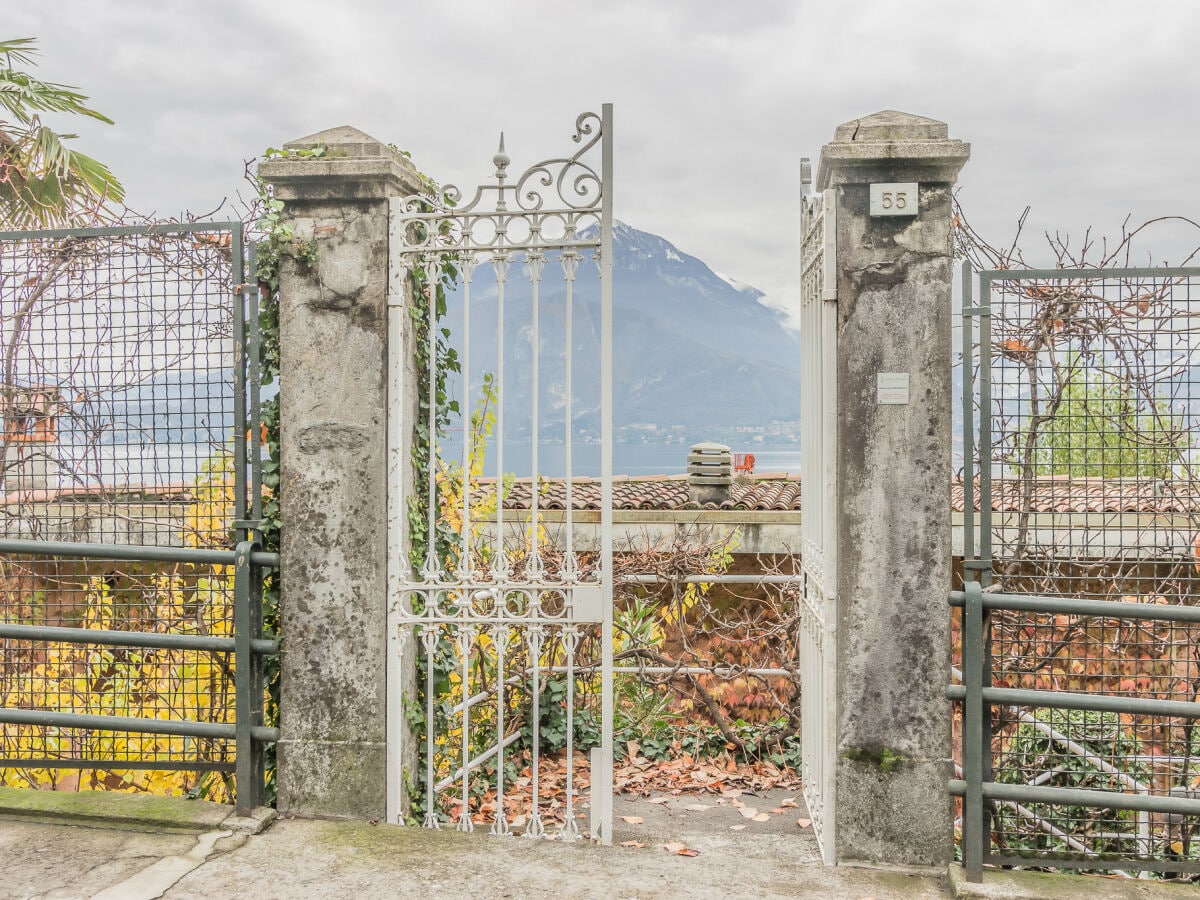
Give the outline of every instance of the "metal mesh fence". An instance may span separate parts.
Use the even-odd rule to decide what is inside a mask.
[[[233,236],[230,229],[173,231],[116,229],[96,235],[50,232],[0,240],[0,320],[4,328],[0,380],[0,414],[3,418],[3,492],[0,526],[5,537],[116,543],[197,546],[211,537],[184,517],[201,481],[210,493],[233,487],[234,371]]]
[[[208,224],[0,234],[0,399],[2,480],[0,484],[0,538],[113,545],[230,548],[244,492],[237,470],[245,458],[242,351],[244,313],[233,292],[243,270],[240,226]],[[2,555],[0,562],[0,622],[168,634],[232,635],[233,577],[229,567]],[[0,639],[0,701],[3,707],[225,723],[233,721],[233,666],[228,654],[188,650],[145,649]],[[232,745],[227,741],[10,724],[0,726],[0,783],[42,784],[79,776],[59,769],[106,761],[134,771],[151,768],[232,769]],[[87,774],[92,787],[148,786],[156,774],[116,774],[110,769]],[[189,786],[175,777],[158,782],[167,789]]]
[[[1200,478],[1196,465],[1200,399],[1200,270],[1132,269],[985,274],[982,303],[992,313],[980,333],[982,364],[975,416],[986,415],[978,455],[985,477],[967,485],[982,515],[979,557],[991,562],[992,589],[1005,594],[1073,597],[1158,605],[1195,605],[1200,597]],[[1000,783],[1191,798],[1200,786],[1200,725],[1184,716],[997,706],[991,708],[991,780]],[[990,616],[991,678],[997,687],[1091,695],[1195,702],[1200,694],[1200,633],[1189,623],[996,610]],[[995,802],[990,823],[994,861],[1092,862],[1095,867],[1184,872],[1200,869],[1200,850],[1193,839],[1197,817],[1041,803]]]
[[[1194,546],[1200,530],[1200,474],[1197,470],[1197,417],[1200,413],[1200,275],[1176,270],[1128,270],[1133,274],[1084,273],[1077,277],[1027,278],[991,281],[991,453],[992,559],[996,577],[1006,592],[1108,597],[1128,594],[1191,603],[1200,585]]]

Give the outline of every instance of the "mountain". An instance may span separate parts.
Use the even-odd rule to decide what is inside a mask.
[[[675,434],[675,441],[718,437],[731,429],[764,428],[774,422],[794,430],[799,417],[800,344],[798,335],[784,328],[783,316],[759,302],[763,293],[718,276],[707,264],[660,237],[619,223],[614,228],[613,302],[614,422],[618,440],[649,434]],[[477,267],[470,286],[470,361],[473,407],[484,373],[498,373],[495,333],[503,326],[505,346],[503,396],[506,440],[528,440],[532,433],[533,379],[532,284],[522,265],[512,265],[505,284],[503,321],[499,318],[497,282],[491,265]],[[539,431],[545,441],[563,437],[565,424],[566,320],[567,292],[559,258],[551,253],[543,270],[538,299]],[[579,266],[573,293],[573,432],[586,440],[599,435],[600,314],[598,269],[586,259]],[[464,350],[464,292],[461,288],[449,298],[446,324],[460,357]],[[452,386],[456,396],[462,397],[461,383]]]

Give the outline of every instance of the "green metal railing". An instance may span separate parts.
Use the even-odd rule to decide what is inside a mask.
[[[1059,866],[1071,868],[1128,868],[1141,871],[1200,872],[1200,860],[1108,856],[1103,854],[1063,854],[1059,857],[998,855],[992,852],[988,805],[996,803],[1035,803],[1162,814],[1174,817],[1200,817],[1200,801],[1192,790],[1185,796],[1000,783],[991,779],[991,710],[1001,706],[1069,710],[1200,720],[1200,703],[1102,694],[992,687],[990,655],[987,650],[986,621],[988,611],[998,610],[1055,615],[1093,616],[1098,618],[1200,624],[1200,607],[1146,604],[1073,598],[985,593],[979,581],[969,581],[964,590],[950,593],[950,606],[963,608],[963,684],[948,686],[947,698],[963,703],[963,778],[949,781],[950,794],[963,798],[963,862],[968,881],[981,881],[983,864]]]
[[[235,749],[236,807],[240,816],[265,802],[264,744],[279,740],[278,729],[265,726],[263,658],[279,653],[279,641],[263,635],[262,586],[264,569],[278,569],[278,554],[262,552],[254,541],[241,541],[233,550],[221,550],[17,540],[0,540],[0,554],[77,559],[104,559],[137,562],[180,563],[234,567],[234,625],[232,637],[117,631],[0,623],[0,639],[223,653],[234,655],[235,722],[221,723],[57,712],[49,710],[0,707],[0,723],[232,740]],[[110,761],[115,768],[197,769],[195,764],[177,760]],[[72,765],[72,761],[52,759],[35,761],[51,766]],[[0,759],[0,765],[31,765],[31,760]],[[107,761],[88,759],[88,766],[101,765]]]

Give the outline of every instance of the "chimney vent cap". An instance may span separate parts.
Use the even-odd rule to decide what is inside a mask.
[[[699,504],[714,503],[718,504],[730,500],[733,469],[733,454],[728,446],[714,442],[702,442],[693,445],[688,453],[687,464],[689,495],[690,502]]]

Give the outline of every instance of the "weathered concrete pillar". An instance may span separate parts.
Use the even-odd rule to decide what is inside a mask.
[[[943,866],[953,857],[952,811],[946,783],[950,776],[950,709],[945,697],[950,649],[947,593],[950,589],[951,531],[948,512],[951,475],[951,190],[970,146],[949,138],[945,123],[887,110],[841,125],[821,153],[817,188],[836,190],[839,493],[838,738],[836,825],[838,859]]]
[[[417,193],[421,180],[408,159],[355,128],[340,127],[285,144],[285,148],[325,147],[321,158],[286,158],[262,162],[258,172],[281,199],[299,251],[284,259],[280,284],[282,577],[281,624],[283,639],[280,739],[278,750],[278,803],[281,814],[383,819],[386,793],[386,673],[387,479],[386,474],[388,365],[388,197]]]

